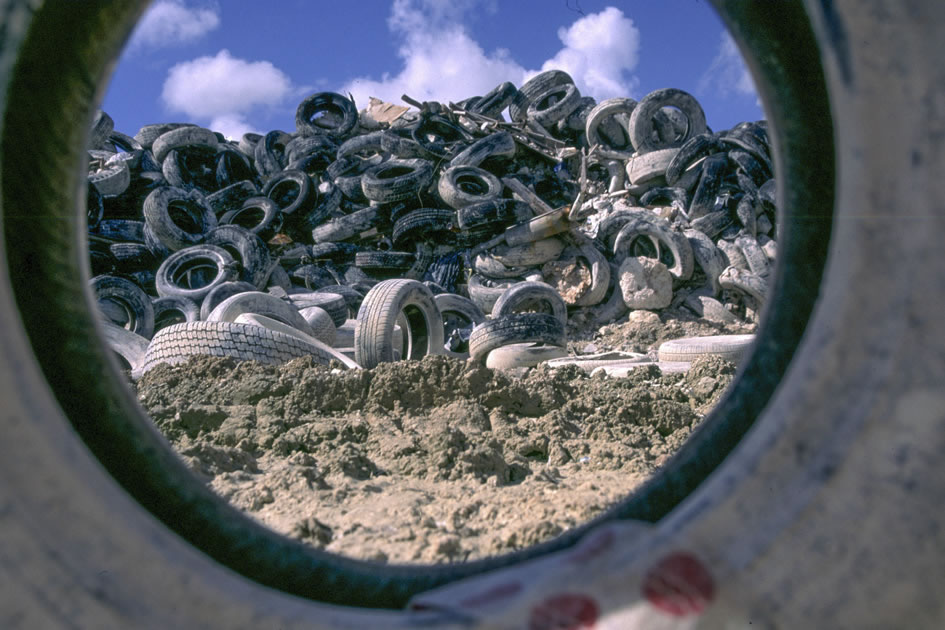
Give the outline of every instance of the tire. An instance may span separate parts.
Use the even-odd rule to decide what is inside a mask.
[[[355,361],[365,369],[373,368],[383,362],[392,362],[397,349],[393,347],[394,326],[403,315],[407,325],[404,333],[403,347],[400,354],[405,360],[415,360],[429,354],[442,354],[444,350],[444,335],[442,317],[428,288],[416,280],[393,279],[378,283],[365,296],[358,313],[358,323],[355,333]]]
[[[719,282],[719,277],[727,265],[727,262],[724,255],[708,236],[698,230],[688,229],[682,232],[689,242],[695,262],[702,270],[712,291],[712,296],[718,296],[721,289]]]
[[[191,322],[200,320],[200,308],[197,303],[190,299],[180,296],[167,296],[152,300],[155,320],[154,328],[155,332],[174,324]]]
[[[630,183],[636,187],[664,177],[667,168],[678,153],[678,149],[674,148],[655,150],[645,153],[638,153],[627,162],[626,171]]]
[[[234,322],[239,315],[249,313],[270,317],[314,337],[311,327],[299,313],[297,308],[287,302],[267,293],[255,291],[236,294],[220,302],[209,314],[205,321],[212,322]]]
[[[227,357],[243,361],[250,360],[265,364],[277,365],[302,357],[312,357],[319,363],[327,365],[335,358],[335,353],[328,353],[324,346],[319,346],[296,335],[269,329],[259,325],[222,321],[201,321],[174,325],[159,331],[149,345],[139,372],[142,376],[159,365],[163,364],[174,365],[185,362],[194,356],[210,356]]]
[[[631,157],[634,149],[626,128],[627,123],[637,104],[635,100],[628,98],[611,98],[601,102],[594,107],[588,115],[585,127],[585,134],[589,146],[600,145],[607,151],[606,157],[625,160]],[[612,119],[625,135],[625,142],[620,145],[613,145],[601,137],[600,130],[602,123]],[[627,119],[622,124],[616,120],[615,116],[621,116]]]
[[[218,140],[212,131],[197,126],[183,126],[169,130],[153,141],[152,152],[157,162],[162,163],[170,151],[175,149],[194,146],[208,147],[215,150],[218,145]],[[142,147],[146,144],[142,142]]]
[[[706,132],[706,123],[704,111],[695,98],[680,89],[666,88],[649,93],[641,99],[631,114],[628,128],[631,141],[637,153],[641,154],[662,149],[680,147],[690,138]],[[673,141],[654,139],[654,118],[663,107],[674,107],[684,115],[689,123],[685,136]]]
[[[522,344],[512,344],[495,349],[488,354],[485,360],[486,367],[491,369],[506,370],[512,370],[522,368],[530,368],[550,360],[566,357],[568,352],[566,348],[559,346],[529,343]]]
[[[121,194],[127,190],[130,184],[131,176],[127,163],[122,161],[114,161],[110,160],[102,170],[89,174],[88,179],[89,185],[94,187],[102,196],[116,196]]]
[[[567,325],[567,307],[557,290],[543,282],[526,282],[518,282],[505,290],[494,305],[491,314],[493,319],[520,312],[524,309],[534,309],[540,306],[542,310],[532,312],[550,313],[561,323],[563,327]]]
[[[334,347],[336,339],[337,331],[336,325],[329,314],[322,308],[314,306],[299,309],[300,313],[306,321],[313,329],[315,338],[329,346]],[[248,317],[247,316],[244,315],[237,319]]]
[[[154,313],[150,298],[139,286],[127,279],[109,275],[102,275],[91,279],[89,283],[92,293],[93,299],[100,303],[104,302],[113,304],[123,316],[122,320],[112,320],[115,324],[125,328],[147,339],[152,336],[154,329]]]
[[[702,356],[716,356],[738,364],[748,355],[755,338],[754,333],[744,335],[720,335],[701,337],[692,337],[668,341],[661,344],[658,350],[658,361],[677,362],[691,362]]]
[[[284,170],[270,178],[261,194],[275,201],[282,213],[288,217],[295,215],[305,216],[314,208],[317,198],[317,192],[309,176],[301,171]]]
[[[348,303],[342,294],[328,291],[326,287],[312,292],[294,292],[289,294],[288,298],[291,304],[300,311],[305,308],[318,307],[327,312],[335,326],[340,326],[347,320],[348,310]]]
[[[527,109],[536,96],[550,89],[563,85],[575,83],[569,74],[560,70],[548,70],[533,77],[521,86],[509,106],[509,113],[513,122],[523,122],[527,117]]]
[[[133,138],[138,143],[145,149],[151,149],[155,140],[163,134],[175,129],[182,127],[196,127],[191,123],[164,123],[160,124],[154,124],[146,125],[140,128]]]
[[[217,285],[234,280],[238,274],[237,263],[228,251],[214,245],[204,244],[185,248],[174,253],[163,261],[156,272],[156,287],[158,295],[162,297],[178,296],[199,302]],[[197,280],[190,279],[193,272],[208,268],[213,270],[209,273],[204,272],[199,275]]]
[[[281,172],[286,163],[285,149],[287,144],[291,141],[291,136],[280,130],[273,130],[264,135],[256,144],[254,150],[254,167],[264,181]]]
[[[391,159],[366,171],[361,177],[362,192],[367,199],[381,203],[390,203],[410,198],[416,196],[431,183],[433,175],[433,166],[430,161],[419,159]]]
[[[450,167],[465,166],[478,167],[488,159],[497,157],[510,158],[516,154],[516,144],[511,134],[507,132],[496,132],[474,142],[453,157],[449,164]]]
[[[299,134],[309,136],[323,134],[333,138],[340,139],[344,138],[352,132],[358,124],[359,116],[356,106],[351,100],[339,94],[331,92],[322,92],[311,95],[300,102],[296,112],[296,127]]]
[[[344,299],[348,310],[346,318],[355,318],[365,293],[351,286],[345,285],[330,285],[319,289],[315,293],[325,293],[341,295]]]
[[[550,88],[536,95],[526,110],[526,117],[545,127],[550,128],[573,112],[580,104],[581,95],[576,85],[572,84],[564,84]]]
[[[206,320],[215,307],[228,298],[241,293],[256,291],[259,289],[254,285],[244,281],[230,281],[228,282],[220,283],[210,290],[200,303],[199,320]]]
[[[476,103],[469,107],[469,111],[484,116],[499,120],[501,119],[502,113],[513,101],[518,93],[518,90],[514,84],[510,82],[504,82],[494,88],[489,92],[482,96]]]
[[[154,268],[157,263],[153,255],[146,245],[138,243],[112,243],[108,248],[117,270],[123,272],[131,272]]]
[[[723,150],[716,136],[706,133],[693,136],[682,145],[666,169],[665,176],[668,186],[675,186],[686,169],[697,160]]]
[[[457,209],[474,204],[497,200],[502,193],[504,186],[496,176],[482,169],[472,166],[455,166],[447,169],[440,174],[437,186],[438,193],[444,202],[452,208]]]
[[[691,246],[687,238],[684,234],[674,231],[665,220],[640,214],[639,217],[628,222],[621,228],[616,237],[613,249],[615,260],[619,261],[631,254],[632,243],[639,237],[646,237],[652,239],[657,246],[658,258],[662,260],[665,252],[672,256],[672,264],[667,266],[675,281],[684,282],[691,278],[694,268],[694,259]]]
[[[149,340],[142,336],[128,330],[109,321],[101,322],[105,339],[109,347],[120,359],[124,367],[134,374],[138,371],[143,363]]]
[[[331,220],[317,227],[312,230],[312,239],[316,244],[340,241],[344,241],[372,228],[380,220],[379,209],[373,206],[358,210],[348,215]]]
[[[257,287],[261,287],[265,284],[273,265],[268,249],[263,241],[256,234],[236,225],[223,225],[208,231],[203,240],[203,244],[220,247],[227,251],[239,265],[239,279],[250,283]]]
[[[228,212],[240,209],[245,201],[253,197],[259,196],[260,192],[254,183],[250,181],[242,181],[230,185],[206,196],[207,203],[211,208],[216,216],[219,217]]]
[[[489,353],[498,348],[512,344],[525,343],[538,343],[562,347],[566,346],[565,326],[553,315],[541,313],[517,313],[487,321],[473,328],[469,343],[471,361],[479,363],[484,362]]]
[[[145,221],[159,241],[173,252],[200,242],[206,233],[217,226],[217,219],[203,195],[195,190],[188,191],[178,188],[167,186],[152,191],[144,201],[143,210]]]
[[[273,332],[278,332],[301,340],[321,350],[317,356],[317,362],[324,364],[335,361],[350,369],[361,369],[355,362],[336,350],[320,336],[311,336],[270,317],[248,313],[238,315],[235,323],[259,326]],[[318,334],[333,340],[335,335],[334,325],[331,320],[317,321],[319,328],[314,331]]]
[[[944,619],[941,514],[942,374],[934,369],[944,350],[940,318],[923,316],[942,311],[941,291],[931,290],[945,274],[938,241],[945,225],[937,213],[921,216],[926,229],[916,229],[909,209],[942,207],[942,159],[939,110],[941,78],[933,62],[943,56],[942,6],[881,1],[870,12],[846,3],[725,3],[716,5],[746,53],[778,135],[780,202],[779,260],[772,286],[779,306],[764,313],[758,347],[717,407],[655,478],[593,523],[573,528],[547,544],[475,563],[415,568],[343,561],[295,544],[250,522],[193,479],[129,394],[100,340],[86,296],[78,240],[82,220],[71,213],[84,174],[51,156],[79,156],[85,147],[93,97],[144,6],[137,2],[91,5],[81,12],[62,3],[35,3],[5,2],[0,87],[3,91],[2,216],[0,395],[8,421],[0,428],[3,522],[0,609],[23,627],[261,627],[395,627],[410,623],[497,622],[491,609],[472,609],[472,596],[500,593],[502,621],[527,628],[530,617],[566,610],[621,610],[665,624],[668,607],[655,586],[670,583],[697,594],[682,623],[779,627],[938,627]],[[892,204],[869,190],[906,191],[910,203]],[[56,67],[57,82],[34,69]],[[25,145],[38,159],[20,160]]]
[[[391,235],[394,246],[400,246],[421,241],[442,240],[443,236],[450,233],[456,223],[456,213],[451,210],[431,208],[415,210],[408,213],[394,223]]]
[[[457,210],[457,224],[461,230],[471,230],[475,228],[488,228],[490,232],[498,233],[502,229],[516,222],[522,217],[532,215],[526,203],[508,199],[497,199],[468,205]]]
[[[145,222],[121,219],[102,219],[91,233],[103,239],[118,242],[145,243]]]
[[[243,228],[256,235],[265,242],[272,238],[281,229],[283,218],[282,211],[277,203],[267,197],[250,197],[237,209],[225,212],[219,218],[219,225],[234,225]]]

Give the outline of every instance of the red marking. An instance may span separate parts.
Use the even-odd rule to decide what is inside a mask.
[[[678,552],[666,556],[648,571],[644,578],[642,589],[643,596],[656,608],[671,615],[682,616],[702,613],[713,599],[715,594],[714,580],[701,561],[688,552]]]
[[[581,564],[599,555],[613,546],[616,536],[613,530],[608,529],[602,532],[592,535],[588,539],[584,541],[568,556],[567,561],[572,564]]]
[[[546,599],[533,608],[529,620],[529,630],[593,630],[599,617],[599,609],[595,601],[589,597],[583,595],[569,594],[559,594]]]
[[[477,607],[516,595],[523,590],[520,582],[511,582],[497,585],[477,594],[471,596],[460,601],[460,605],[466,607]]]

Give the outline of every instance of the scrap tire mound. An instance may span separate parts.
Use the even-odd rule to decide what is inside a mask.
[[[945,493],[940,454],[945,446],[945,376],[938,367],[945,352],[940,281],[945,274],[940,242],[945,217],[913,210],[945,206],[942,139],[943,112],[919,104],[941,102],[945,75],[927,60],[945,57],[945,4],[878,2],[876,11],[863,11],[849,3],[719,3],[721,13],[746,51],[779,138],[778,163],[792,189],[778,191],[786,210],[772,290],[780,306],[766,310],[755,354],[749,358],[726,397],[658,476],[603,517],[541,546],[477,563],[422,568],[386,567],[336,558],[288,541],[246,519],[195,479],[141,413],[99,337],[86,288],[79,246],[80,215],[73,212],[84,175],[76,167],[86,144],[97,89],[145,6],[142,1],[89,6],[7,0],[0,8],[5,31],[0,58],[3,261],[0,265],[0,392],[5,403],[0,444],[0,576],[0,611],[23,627],[404,627],[407,623],[523,626],[579,603],[583,618],[687,613],[685,622],[714,627],[753,624],[768,627],[940,627],[945,619],[945,538],[940,497]],[[469,604],[495,594],[513,596],[501,602],[502,622]],[[665,598],[665,584],[677,581],[692,595],[683,610]],[[567,570],[522,564],[550,560],[549,551],[560,551]],[[543,582],[525,589],[506,566]],[[874,189],[900,193],[894,207]],[[54,83],[36,67],[56,67]],[[892,61],[876,65],[877,53]]]

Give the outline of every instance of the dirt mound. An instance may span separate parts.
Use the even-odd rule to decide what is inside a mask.
[[[236,506],[277,531],[334,552],[380,561],[429,563],[459,561],[510,551],[546,540],[595,516],[646,478],[676,450],[734,377],[734,366],[710,357],[696,362],[688,373],[662,375],[656,366],[641,367],[626,378],[591,377],[573,366],[554,370],[538,367],[521,378],[437,355],[417,361],[383,364],[373,370],[341,371],[302,359],[277,367],[204,356],[175,367],[160,365],[136,383],[139,400],[194,472]]]

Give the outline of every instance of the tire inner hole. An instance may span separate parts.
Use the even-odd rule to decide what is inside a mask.
[[[337,128],[344,122],[345,114],[343,109],[334,103],[326,102],[315,104],[314,109],[308,119],[308,122],[322,128],[329,129]]]
[[[265,212],[261,207],[254,206],[246,208],[240,210],[230,218],[229,223],[250,230],[261,225],[265,218]]]
[[[183,264],[176,271],[172,277],[174,284],[180,287],[193,290],[203,288],[211,284],[216,278],[219,272],[219,267],[208,259],[204,259],[198,258]]]
[[[404,333],[403,348],[402,356],[406,359],[420,359],[427,353],[427,349],[429,337],[428,330],[428,324],[422,311],[418,307],[411,305],[407,305],[401,312],[406,324]]]
[[[172,222],[179,228],[186,233],[194,235],[200,235],[206,232],[206,226],[203,219],[203,213],[194,203],[184,200],[174,200],[169,203],[167,212]]]
[[[489,187],[487,183],[481,177],[471,174],[461,174],[456,179],[456,186],[461,192],[472,195],[478,196],[482,196],[488,193]]]
[[[282,208],[289,206],[297,200],[301,192],[301,187],[297,182],[290,180],[283,180],[273,187],[269,194],[269,198],[276,202]]]

